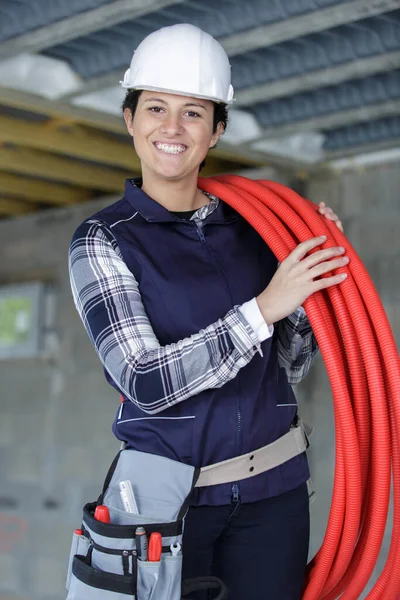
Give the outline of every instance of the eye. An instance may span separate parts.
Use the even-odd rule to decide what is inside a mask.
[[[154,107],[149,107],[149,111],[154,113],[159,114],[163,109],[159,106],[152,106]]]
[[[194,111],[187,111],[187,115],[190,117],[196,118],[200,118],[201,116],[200,114]]]

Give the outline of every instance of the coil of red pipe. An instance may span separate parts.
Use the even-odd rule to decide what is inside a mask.
[[[382,304],[367,271],[352,246],[335,225],[318,214],[316,205],[283,185],[272,181],[255,181],[239,176],[225,175],[208,178],[199,178],[198,187],[217,196],[230,205],[252,225],[267,243],[281,263],[300,242],[312,237],[328,235],[325,247],[340,245],[345,247],[351,263],[335,272],[347,272],[348,276],[343,283],[312,295],[304,305],[323,357],[332,388],[336,443],[334,486],[330,512],[323,544],[309,565],[302,600],[358,600],[371,578],[380,551],[387,521],[392,477],[393,481],[393,524],[390,550],[384,567],[372,589],[366,596],[367,600],[395,600],[400,594],[400,370],[396,344]]]

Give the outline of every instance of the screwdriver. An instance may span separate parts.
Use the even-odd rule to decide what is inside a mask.
[[[110,513],[108,507],[104,505],[98,505],[95,510],[94,515],[95,519],[104,523],[110,523]]]
[[[161,533],[157,532],[153,532],[150,536],[149,543],[148,557],[148,561],[154,562],[158,562],[161,558],[162,548],[162,538]]]
[[[137,555],[139,560],[144,561],[148,561],[148,541],[146,532],[143,527],[137,527],[135,531],[135,535]]]

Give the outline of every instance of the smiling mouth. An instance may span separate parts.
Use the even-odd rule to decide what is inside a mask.
[[[164,153],[172,155],[176,155],[181,154],[186,151],[187,147],[185,145],[179,144],[168,144],[164,143],[154,142],[155,147],[160,151]]]

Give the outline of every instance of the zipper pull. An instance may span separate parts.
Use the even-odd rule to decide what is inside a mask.
[[[235,503],[239,502],[240,498],[239,488],[237,484],[233,484],[232,489],[232,502]]]

